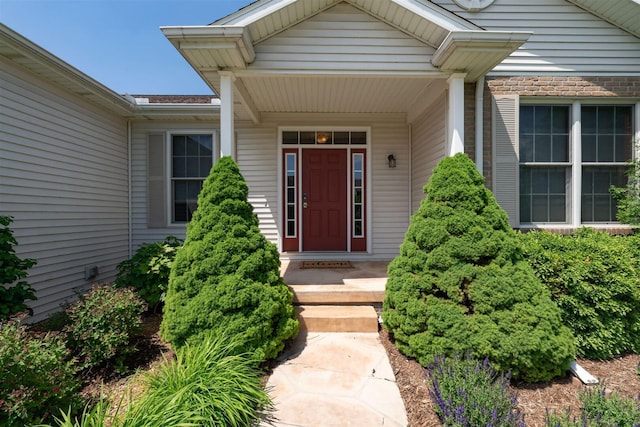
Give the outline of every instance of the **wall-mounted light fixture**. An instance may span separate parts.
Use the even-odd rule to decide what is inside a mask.
[[[388,167],[391,168],[395,168],[396,166],[396,159],[394,155],[395,154],[389,154],[387,158],[388,162]]]

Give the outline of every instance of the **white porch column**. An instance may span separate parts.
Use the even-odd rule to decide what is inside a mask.
[[[464,82],[465,74],[460,73],[456,74],[452,74],[447,81],[448,85],[448,137],[446,154],[449,156],[464,152]]]
[[[221,103],[220,116],[220,144],[221,156],[230,156],[236,161],[235,138],[234,115],[234,96],[233,89],[235,78],[232,72],[219,71],[220,79],[220,99]]]

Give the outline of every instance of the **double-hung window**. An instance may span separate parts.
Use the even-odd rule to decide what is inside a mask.
[[[585,223],[607,223],[616,222],[616,203],[609,190],[612,185],[623,187],[626,183],[625,171],[627,162],[632,159],[633,121],[633,107],[621,105],[599,105],[575,102],[563,105],[535,105],[520,104],[519,152],[520,186],[519,203],[521,224],[570,224],[576,226]]]
[[[182,134],[174,133],[170,135],[171,183],[171,218],[173,223],[189,222],[196,209],[198,196],[204,181],[207,177],[213,164],[213,134]]]
[[[582,135],[582,179],[581,212],[582,222],[611,222],[616,221],[616,202],[612,197],[609,190],[612,185],[620,187],[626,185],[625,163],[632,158],[633,111],[631,106],[595,106],[583,105],[581,111]]]

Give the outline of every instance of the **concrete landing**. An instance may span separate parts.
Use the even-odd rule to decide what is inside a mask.
[[[262,422],[261,427],[271,426],[282,427],[313,427],[338,426],[371,427],[379,426],[390,427],[403,427],[408,425],[406,413],[388,358],[377,333],[302,333],[291,348],[281,356],[282,363],[275,368],[267,383],[267,389],[277,408],[272,420]]]

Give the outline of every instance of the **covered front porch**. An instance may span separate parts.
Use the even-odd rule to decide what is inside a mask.
[[[261,0],[206,27],[163,27],[166,36],[221,99],[219,141],[220,155],[232,156],[245,174],[263,233],[291,260],[311,259],[324,252],[327,256],[363,260],[368,259],[389,260],[396,254],[410,216],[423,197],[422,187],[438,160],[463,151],[465,126],[464,83],[476,81],[525,41],[529,34],[486,31],[431,3],[384,0],[369,1],[353,0]]]

